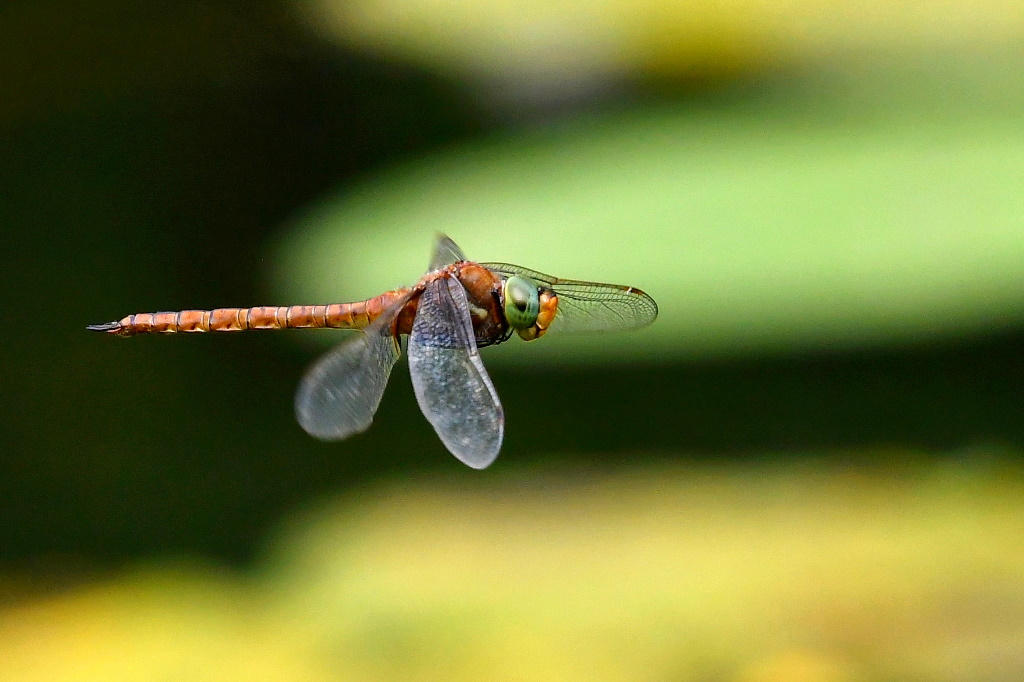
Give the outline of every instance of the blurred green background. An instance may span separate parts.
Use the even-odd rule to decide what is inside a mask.
[[[993,0],[939,3],[825,2],[434,2],[419,0],[131,3],[7,2],[0,11],[0,221],[9,240],[0,280],[9,305],[0,387],[0,680],[474,679],[683,680],[1016,680],[1024,677],[1024,78],[1024,9]],[[83,327],[141,311],[358,300],[417,279],[438,230],[450,234],[473,259],[512,262],[557,275],[642,286],[660,302],[661,318],[644,332],[513,341],[483,354],[507,413],[505,448],[490,470],[471,472],[449,456],[417,409],[404,363],[399,363],[372,430],[345,443],[315,443],[293,422],[291,400],[303,368],[342,334],[325,332],[108,339]]]

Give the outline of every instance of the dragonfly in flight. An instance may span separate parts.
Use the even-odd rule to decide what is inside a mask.
[[[296,419],[305,431],[320,439],[339,440],[366,430],[371,424],[392,369],[400,355],[400,335],[408,335],[407,346],[413,387],[419,406],[448,450],[468,466],[481,470],[491,464],[499,453],[504,431],[503,408],[477,349],[507,341],[513,333],[530,342],[550,330],[597,331],[639,328],[654,322],[659,310],[651,296],[634,287],[557,278],[513,264],[470,262],[450,238],[440,235],[427,273],[413,286],[389,291],[364,301],[326,305],[238,308],[133,314],[114,322],[88,326],[89,330],[120,336],[153,333],[232,331],[295,328],[360,329],[314,363],[302,379],[295,398]]]

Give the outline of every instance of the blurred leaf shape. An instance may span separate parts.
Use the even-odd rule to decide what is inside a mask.
[[[642,679],[835,682],[905,679],[927,682],[1019,679],[1024,672],[1024,471],[997,461],[966,455],[943,463],[915,463],[904,453],[874,453],[886,466],[763,464],[724,468],[650,467],[599,473],[524,470],[489,479],[462,477],[394,482],[327,504],[284,528],[268,562],[253,578],[233,580],[203,568],[154,569],[0,611],[0,680],[435,680],[440,669],[448,680],[638,680]]]
[[[415,280],[423,273],[435,232],[451,234],[472,260],[511,262],[558,276],[633,285],[650,292],[662,310],[654,327],[635,334],[549,335],[535,344],[505,343],[489,360],[581,362],[619,358],[630,360],[863,344],[904,343],[989,330],[1024,321],[1024,121],[1016,106],[973,108],[966,98],[950,103],[906,101],[865,107],[860,103],[768,104],[704,111],[668,108],[597,117],[479,142],[412,163],[345,190],[296,221],[274,260],[283,301],[320,303],[364,298]]]
[[[294,5],[318,33],[368,51],[388,54],[481,82],[517,83],[524,89],[541,83],[569,85],[603,77],[697,75],[705,77],[725,76],[744,71],[761,71],[781,63],[815,63],[847,53],[909,49],[985,48],[994,44],[1012,44],[1024,37],[1024,7],[999,0],[947,0],[943,2],[887,2],[883,0],[715,0],[699,3],[668,0],[483,0],[455,3],[438,0],[317,0]]]

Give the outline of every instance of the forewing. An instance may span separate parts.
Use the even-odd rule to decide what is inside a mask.
[[[483,263],[482,265],[505,275],[517,274],[529,277],[551,288],[558,296],[558,308],[552,328],[570,331],[595,331],[636,329],[652,323],[658,315],[658,308],[653,298],[638,288],[627,286],[556,278],[524,267],[501,263]]]
[[[428,272],[433,272],[441,269],[453,263],[466,260],[466,258],[459,246],[446,235],[439,234],[436,242],[434,251],[428,268]]]
[[[338,440],[366,430],[370,425],[380,402],[391,371],[400,354],[399,342],[393,333],[393,323],[410,296],[405,296],[390,307],[369,326],[345,340],[318,360],[308,369],[299,386],[295,400],[296,417],[302,428],[314,437],[327,440]]]
[[[439,277],[427,285],[420,299],[408,346],[411,376],[416,397],[422,411],[450,452],[470,467],[482,470],[494,461],[502,444],[504,419],[502,406],[481,361],[475,341],[467,298],[462,286],[455,278]]]

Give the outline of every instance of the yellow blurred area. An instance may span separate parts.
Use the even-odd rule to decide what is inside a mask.
[[[22,682],[64,680],[318,680],[335,678],[319,676],[294,643],[281,641],[289,634],[280,630],[276,621],[264,617],[255,594],[236,580],[195,567],[151,567],[107,583],[90,586],[69,594],[15,606],[3,612],[0,631],[0,679]]]
[[[864,0],[717,0],[699,3],[668,0],[543,0],[448,2],[437,0],[320,0],[295,4],[314,28],[325,35],[373,51],[397,55],[441,69],[487,77],[531,74],[542,77],[594,74],[714,74],[759,69],[783,62],[817,62],[831,55],[852,51],[947,47],[966,44],[981,47],[1009,43],[1024,37],[1024,5],[1000,0],[947,0],[943,2]]]
[[[826,464],[764,464],[714,468],[667,467],[590,473],[526,470],[489,478],[463,477],[392,482],[324,505],[289,523],[260,569],[244,580],[196,567],[148,568],[62,595],[12,605],[0,614],[0,680],[709,680],[813,682],[860,680],[1011,680],[1024,675],[1024,479],[1021,470],[950,462],[870,468]]]

